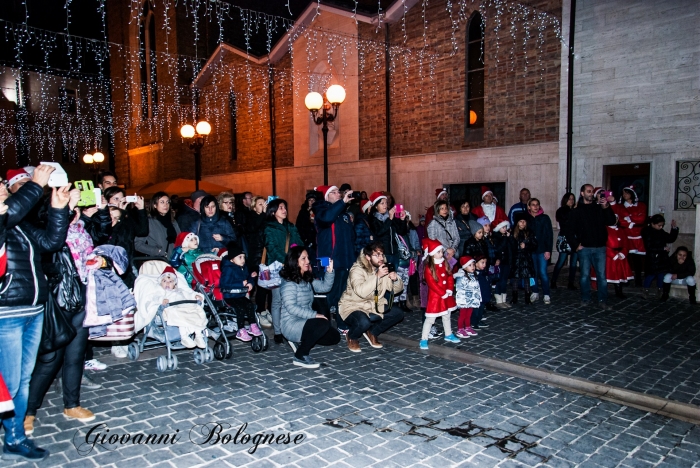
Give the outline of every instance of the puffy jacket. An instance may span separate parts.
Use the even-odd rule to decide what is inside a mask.
[[[213,248],[224,249],[228,243],[233,242],[237,240],[236,234],[231,224],[227,219],[222,216],[217,204],[215,210],[214,216],[208,217],[205,213],[205,209],[208,199],[206,196],[201,203],[201,215],[200,220],[196,223],[194,232],[199,236],[199,248],[206,252],[211,252]],[[222,236],[222,241],[216,241],[213,237],[214,233]]]
[[[375,240],[383,244],[385,251],[385,255],[398,255],[398,245],[395,234],[403,235],[407,234],[407,222],[397,217],[391,219],[388,214],[382,215],[376,213],[370,217],[370,226]]]
[[[512,267],[517,250],[517,245],[515,239],[510,235],[504,235],[499,232],[493,233],[493,239],[497,254],[497,258],[501,260],[501,265],[504,266]]]
[[[273,220],[267,222],[264,233],[265,241],[264,245],[267,250],[266,263],[264,264],[269,265],[277,261],[283,264],[285,260],[287,251],[285,248],[287,236],[289,234],[289,248],[293,245],[304,245],[302,240],[295,226],[286,220],[282,223]]]
[[[324,200],[316,203],[312,206],[315,216],[315,223],[317,231],[317,257],[331,257],[334,261],[334,268],[349,269],[355,261],[355,230],[351,215],[346,212],[347,206],[343,199],[332,204]]]
[[[47,208],[47,229],[41,229],[22,219],[41,198],[43,190],[39,185],[29,181],[5,202],[8,206],[6,241],[7,263],[7,273],[3,279],[0,289],[0,307],[13,307],[45,304],[48,296],[48,285],[41,266],[41,254],[58,251],[65,244],[69,222],[69,211],[67,207],[62,209]]]
[[[482,256],[488,259],[488,247],[486,243],[485,239],[478,240],[474,237],[469,238],[464,245],[464,249],[463,255],[468,256],[475,258],[478,256]]]
[[[427,231],[428,237],[431,239],[438,240],[445,249],[454,249],[456,252],[460,245],[460,237],[459,232],[451,213],[449,213],[447,219],[444,219],[440,216],[435,216],[428,226]]]
[[[460,213],[455,216],[454,220],[458,231],[459,237],[458,255],[463,255],[464,247],[467,240],[473,236],[473,234],[469,226],[469,221],[471,220],[476,221],[477,218],[470,212],[469,214],[465,216]]]
[[[246,297],[246,292],[230,292],[234,290],[247,290],[247,286],[242,285],[245,280],[250,284],[255,285],[256,277],[252,277],[245,265],[242,267],[232,262],[230,258],[227,256],[221,260],[221,276],[219,282],[219,286],[224,298],[241,298]]]
[[[319,293],[327,293],[332,287],[335,276],[335,271],[329,273],[326,272],[323,280],[315,279],[312,284],[302,280],[298,283],[291,281],[283,280],[280,289],[281,300],[282,304],[280,324],[283,335],[289,340],[295,342],[301,341],[302,332],[307,320],[312,319],[316,317],[316,311],[312,309],[312,305],[314,298],[314,292]]]

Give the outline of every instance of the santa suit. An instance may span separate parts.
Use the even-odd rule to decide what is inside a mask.
[[[470,211],[479,218],[486,216],[490,220],[492,225],[494,226],[500,223],[500,222],[508,220],[508,218],[505,212],[502,208],[498,206],[494,203],[489,204],[481,203],[481,205],[474,208]]]
[[[625,249],[625,239],[623,231],[614,226],[608,226],[608,239],[606,245],[606,276],[607,282],[615,284],[624,283],[634,279],[634,275],[627,260],[627,252]]]
[[[428,297],[428,301],[425,313],[427,317],[436,317],[448,314],[457,308],[456,301],[453,293],[448,296],[448,291],[454,293],[454,279],[451,273],[446,270],[444,258],[436,261],[435,270],[438,279],[436,281],[427,265],[425,268],[424,277],[429,290]]]
[[[626,223],[627,245],[630,253],[641,255],[645,255],[646,252],[641,235],[641,231],[645,224],[648,216],[646,204],[639,202],[632,204],[624,201],[624,216],[620,216],[620,221]]]

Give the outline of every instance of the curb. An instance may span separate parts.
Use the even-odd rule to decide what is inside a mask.
[[[432,345],[428,351],[420,350],[416,341],[403,337],[384,333],[382,337],[382,342],[411,351],[471,365],[501,374],[509,375],[531,381],[541,383],[638,409],[652,413],[700,425],[700,406],[694,405],[592,381],[577,377],[569,376],[542,369],[452,348],[439,345]]]

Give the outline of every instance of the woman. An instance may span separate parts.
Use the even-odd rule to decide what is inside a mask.
[[[264,232],[264,252],[262,261],[265,265],[269,265],[277,261],[284,264],[287,253],[290,247],[296,245],[303,246],[303,242],[295,226],[287,220],[287,204],[285,200],[281,199],[276,199],[267,204],[266,213],[267,220]],[[280,322],[282,305],[280,294],[280,288],[274,288],[272,292],[271,312],[274,330],[274,337],[275,343],[281,344],[283,336]]]
[[[427,227],[427,233],[429,238],[439,241],[445,250],[445,257],[448,262],[457,254],[460,244],[460,235],[449,206],[448,202],[439,198],[434,205],[434,211],[435,215],[433,219]]]
[[[174,243],[178,234],[180,233],[180,228],[174,217],[170,208],[171,204],[169,196],[164,192],[158,192],[152,196],[149,206],[148,228],[147,235],[136,238],[134,243],[137,251],[147,256],[170,258],[174,247]]]
[[[292,364],[302,367],[314,369],[320,365],[309,356],[310,350],[317,344],[325,346],[337,345],[340,340],[340,333],[331,324],[326,316],[315,311],[312,307],[315,293],[325,293],[331,290],[335,276],[332,259],[327,269],[323,280],[314,279],[307,251],[303,246],[296,246],[291,248],[286,256],[283,269],[279,272],[283,280],[280,289],[282,307],[281,314],[281,329],[285,337],[291,342],[300,344],[296,348]]]
[[[310,192],[306,194],[305,202],[302,205],[296,219],[296,225],[305,246],[311,251],[310,254],[313,258],[313,251],[316,247],[316,229],[314,223],[314,214],[311,209],[316,200],[316,196],[315,192]]]
[[[381,242],[385,250],[386,262],[396,266],[399,260],[399,247],[396,235],[406,235],[408,231],[406,220],[406,211],[402,211],[396,217],[396,206],[389,208],[387,196],[381,192],[374,192],[370,197],[371,205],[369,217],[371,230],[375,241]]]
[[[553,289],[557,289],[556,281],[560,272],[566,261],[567,257],[569,258],[569,276],[567,289],[572,290],[576,290],[574,283],[576,272],[577,256],[577,252],[571,249],[567,240],[571,235],[571,224],[569,218],[576,204],[576,196],[572,193],[568,191],[561,199],[560,207],[556,212],[555,217],[560,229],[557,240],[557,248],[559,256],[553,272],[550,287]]]
[[[237,241],[237,237],[232,226],[221,213],[218,206],[216,198],[211,195],[207,195],[202,199],[200,207],[200,220],[196,225],[196,229],[195,233],[199,236],[200,241],[199,248],[206,252],[217,252],[222,249],[225,249],[228,243]]]
[[[266,210],[267,204],[265,199],[260,196],[256,196],[251,199],[251,208],[246,218],[246,223],[244,227],[244,235],[249,250],[249,254],[246,258],[247,267],[250,272],[258,272],[264,246],[264,233],[266,222]],[[272,319],[268,307],[271,303],[271,290],[256,286],[255,299],[257,312],[260,316],[261,325],[265,328],[272,328]]]
[[[623,188],[621,200],[623,208],[621,219],[619,220],[620,226],[627,235],[626,246],[629,252],[628,260],[635,274],[635,284],[639,287],[642,283],[642,269],[646,275],[648,272],[645,268],[646,247],[642,237],[642,231],[647,222],[648,214],[648,208],[645,203],[639,201],[635,188],[633,185]]]
[[[221,192],[216,198],[219,209],[222,217],[228,221],[234,229],[235,232],[237,228],[235,221],[235,197],[232,193],[228,192]],[[238,232],[235,233],[238,235]]]
[[[464,255],[464,244],[473,234],[469,227],[469,221],[471,220],[476,221],[477,217],[470,212],[470,203],[465,200],[460,207],[459,213],[454,218],[455,223],[459,234],[459,241],[458,251],[459,256]]]

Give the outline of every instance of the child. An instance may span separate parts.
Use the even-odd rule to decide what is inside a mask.
[[[469,226],[473,236],[465,242],[463,255],[470,256],[474,258],[477,256],[487,256],[488,252],[488,248],[484,239],[484,225],[479,222],[472,220],[469,221]],[[484,219],[488,221],[488,217]]]
[[[167,325],[178,327],[180,333],[182,345],[188,348],[198,347],[207,348],[206,338],[202,335],[207,323],[207,318],[201,306],[193,304],[181,304],[168,307],[168,303],[186,300],[195,300],[202,301],[203,297],[190,289],[177,287],[177,276],[174,269],[168,265],[158,279],[161,287],[162,305],[164,306],[163,317]],[[190,337],[194,333],[194,340]]]
[[[663,293],[661,300],[666,301],[669,296],[671,284],[687,285],[690,304],[694,305],[697,304],[696,297],[696,283],[694,277],[696,271],[696,267],[692,255],[685,246],[679,246],[674,253],[669,264],[668,273],[664,276]]]
[[[476,262],[472,257],[465,256],[460,258],[460,264],[462,268],[453,276],[456,278],[456,301],[460,311],[458,322],[458,329],[456,336],[460,338],[465,338],[478,335],[471,326],[471,317],[473,309],[481,306],[482,301],[480,286],[475,272],[476,266]]]
[[[510,227],[510,222],[506,220],[497,225],[492,237],[496,251],[496,257],[501,260],[499,265],[500,271],[500,275],[496,287],[496,307],[502,309],[512,308],[507,302],[507,288],[513,260],[515,256],[516,248],[515,242],[509,231]],[[517,295],[514,299],[517,303]]]
[[[481,303],[479,307],[473,310],[471,317],[471,328],[475,330],[486,328],[488,328],[487,324],[481,322],[486,319],[483,315],[485,306],[491,298],[491,283],[488,275],[487,264],[487,260],[485,256],[477,256],[475,259],[475,275],[479,285],[481,297]]]
[[[457,308],[456,302],[453,296],[454,280],[448,265],[443,255],[444,249],[440,242],[432,239],[424,239],[423,243],[425,268],[424,276],[428,289],[428,302],[425,314],[426,318],[423,324],[420,348],[424,350],[428,349],[428,337],[431,328],[437,317],[441,317],[445,334],[445,341],[459,344],[460,340],[451,332],[450,313]]]
[[[527,228],[527,213],[523,212],[518,212],[514,214],[515,228],[513,233],[513,237],[517,245],[513,268],[513,275],[515,279],[524,282],[526,304],[531,304],[530,291],[531,284],[536,276],[532,254],[537,246],[537,242],[533,233]],[[517,284],[513,288],[513,296],[517,299]]]
[[[262,335],[255,318],[256,307],[246,296],[253,288],[257,276],[255,272],[249,274],[246,264],[246,257],[239,243],[233,242],[227,245],[228,256],[224,257],[221,262],[221,276],[219,286],[225,302],[235,309],[238,328],[236,339],[246,342],[253,340],[250,335],[257,336]],[[250,323],[250,334],[245,327],[245,319]]]
[[[679,231],[674,220],[672,220],[670,233],[664,232],[665,218],[660,214],[656,214],[650,218],[650,225],[642,229],[641,234],[646,253],[645,258],[645,277],[643,285],[643,297],[648,298],[649,289],[654,279],[656,279],[659,297],[662,292],[663,279],[668,270],[668,249],[667,245],[676,241]]]
[[[170,265],[183,275],[189,284],[192,284],[193,278],[186,266],[191,269],[191,266],[198,257],[206,253],[205,251],[199,249],[199,237],[195,234],[191,232],[182,232],[176,236],[175,248],[171,256]]]

